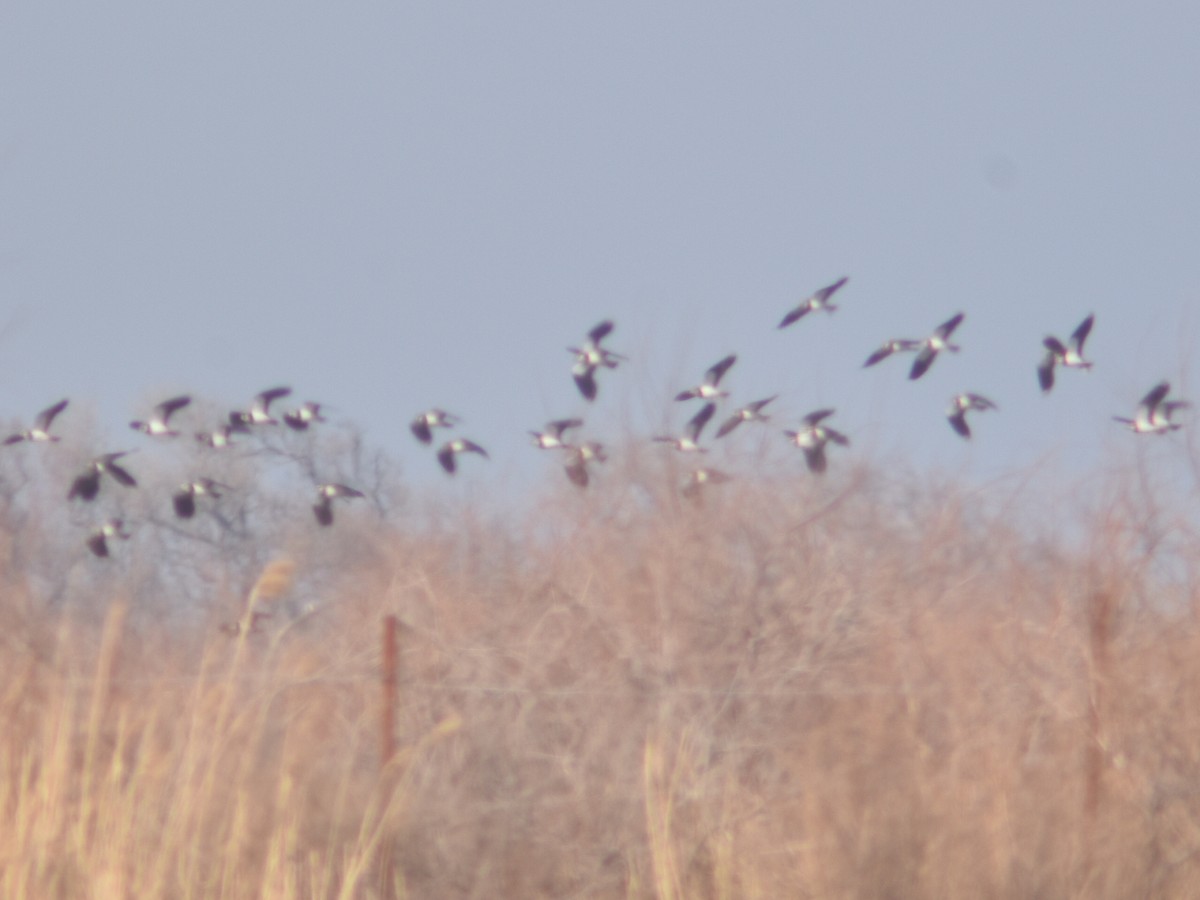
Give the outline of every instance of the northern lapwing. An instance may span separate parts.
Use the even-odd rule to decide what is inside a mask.
[[[530,431],[534,445],[542,449],[561,449],[569,446],[563,439],[564,432],[583,426],[583,420],[578,418],[570,418],[551,421],[547,423],[543,431]]]
[[[980,411],[997,409],[996,405],[990,400],[978,394],[972,393],[959,393],[953,397],[946,414],[948,420],[954,431],[964,438],[969,439],[972,433],[966,419],[967,413],[972,410]]]
[[[729,475],[719,470],[706,467],[700,467],[693,470],[681,490],[684,496],[691,498],[697,498],[705,485],[725,483],[732,479]]]
[[[786,328],[810,312],[821,310],[832,313],[838,308],[830,301],[833,296],[847,281],[849,277],[842,277],[833,283],[820,289],[804,300],[795,308],[785,316],[778,326],[779,329]]]
[[[333,522],[333,512],[332,501],[337,498],[361,498],[365,496],[361,491],[342,484],[330,483],[321,485],[317,489],[317,501],[313,507],[314,514],[320,526],[330,526]]]
[[[130,427],[147,435],[169,437],[178,436],[179,432],[171,429],[169,425],[169,419],[177,411],[189,405],[193,399],[189,396],[181,395],[164,401],[156,405],[146,421],[135,420],[130,423]]]
[[[224,490],[228,490],[229,486],[208,478],[198,478],[181,485],[172,498],[174,511],[177,517],[187,519],[192,518],[196,511],[196,498],[202,496],[210,497],[217,499],[221,497]]]
[[[568,347],[568,351],[575,355],[572,371],[573,378],[582,395],[589,401],[594,400],[597,394],[595,374],[600,367],[615,369],[625,357],[601,346],[602,341],[614,330],[614,323],[610,320],[606,320],[593,327],[588,333],[588,339],[582,347]]]
[[[1094,315],[1088,315],[1072,333],[1066,345],[1053,336],[1046,337],[1043,342],[1046,352],[1037,370],[1040,387],[1045,394],[1053,388],[1055,381],[1055,367],[1060,364],[1065,368],[1078,368],[1086,371],[1091,369],[1092,363],[1083,357],[1084,344],[1092,328],[1094,321]]]
[[[38,442],[56,442],[60,440],[58,436],[49,434],[49,430],[54,419],[67,407],[69,400],[65,399],[39,412],[32,427],[26,430],[11,435],[3,441],[5,445],[12,445],[23,441]]]
[[[123,451],[101,455],[93,459],[85,470],[74,479],[67,496],[69,500],[77,498],[88,502],[95,498],[101,485],[101,477],[107,474],[119,483],[130,488],[137,486],[137,482],[131,474],[115,461],[127,455],[128,451]]]
[[[593,462],[602,463],[608,460],[604,446],[597,442],[586,442],[576,446],[567,446],[568,458],[564,466],[565,472],[572,483],[581,488],[586,488],[590,480],[588,465]]]
[[[327,421],[320,413],[322,404],[311,401],[307,401],[296,409],[288,411],[283,414],[283,423],[295,431],[306,431],[313,423]]]
[[[715,438],[724,437],[744,422],[756,421],[764,422],[769,420],[769,416],[762,413],[762,409],[779,395],[773,395],[761,400],[755,401],[740,408],[722,424],[716,433]]]
[[[916,380],[923,376],[933,363],[940,351],[945,350],[956,353],[960,350],[959,346],[950,343],[949,338],[964,319],[964,313],[959,313],[937,327],[934,332],[921,343],[921,348],[914,362],[909,375],[910,380]]]
[[[842,433],[820,423],[836,412],[831,407],[812,412],[803,418],[801,428],[794,431],[785,431],[795,445],[804,451],[807,465],[811,472],[818,473],[826,472],[827,462],[825,449],[829,441],[844,446],[849,446],[849,439]]]
[[[95,556],[105,558],[110,556],[109,541],[114,538],[128,540],[132,535],[125,530],[123,520],[119,518],[114,518],[106,521],[93,531],[86,541],[86,545]]]
[[[706,371],[703,382],[697,386],[676,394],[675,401],[684,401],[695,398],[710,400],[728,396],[729,392],[719,389],[719,383],[726,372],[733,366],[737,359],[736,354],[730,354],[713,365]]]
[[[712,417],[716,409],[716,402],[707,402],[704,407],[689,420],[685,426],[683,435],[678,437],[662,436],[653,437],[656,442],[671,443],[679,452],[707,452],[706,448],[701,448],[698,443],[701,432]]]
[[[292,392],[291,387],[277,387],[260,392],[255,396],[248,411],[234,411],[229,414],[229,423],[236,430],[248,430],[249,426],[260,425],[278,425],[279,421],[270,415],[270,406],[275,400],[289,396]]]
[[[1190,407],[1190,402],[1180,400],[1172,401],[1165,400],[1170,391],[1170,383],[1164,380],[1150,390],[1141,400],[1136,411],[1133,419],[1114,416],[1114,420],[1128,427],[1131,431],[1141,434],[1163,434],[1180,429],[1182,425],[1173,421],[1174,412]]]
[[[233,446],[233,434],[239,430],[243,431],[247,429],[236,429],[232,424],[226,424],[210,432],[196,432],[195,436],[198,442],[215,449],[222,449]]]
[[[410,424],[410,429],[416,438],[423,444],[430,444],[433,439],[432,429],[437,428],[451,428],[460,421],[458,417],[439,408],[432,408],[416,416]]]
[[[438,461],[444,470],[449,474],[454,474],[457,468],[456,456],[461,453],[469,452],[478,454],[486,458],[490,458],[485,449],[472,441],[460,438],[449,441],[442,445],[437,454]]]
[[[899,352],[915,352],[923,346],[923,341],[908,339],[893,339],[885,342],[880,348],[876,350],[868,357],[863,366],[864,368],[873,366],[892,355]]]

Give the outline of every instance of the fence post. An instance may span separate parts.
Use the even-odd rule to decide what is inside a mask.
[[[386,767],[395,755],[395,714],[397,706],[398,674],[398,635],[399,623],[396,616],[389,615],[384,618],[383,641],[381,735],[381,767]]]

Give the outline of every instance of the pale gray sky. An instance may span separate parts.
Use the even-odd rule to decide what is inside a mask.
[[[235,406],[275,383],[334,406],[397,455],[414,481],[441,474],[406,422],[429,404],[455,410],[496,459],[467,478],[559,477],[524,435],[550,417],[587,414],[595,437],[628,418],[647,434],[686,415],[668,399],[726,352],[741,355],[727,382],[741,401],[779,392],[779,429],[815,407],[833,405],[858,454],[987,478],[1041,461],[1076,469],[1137,441],[1110,422],[1164,376],[1187,390],[1197,331],[1200,85],[1199,14],[1193,4],[1057,3],[460,3],[218,4],[3,5],[0,18],[0,415],[25,419],[62,396],[96,405],[116,447],[141,442],[124,427],[147,399],[184,389]],[[862,359],[887,337],[919,337],[960,309],[962,355],[940,360],[920,383],[906,381],[907,360],[861,371]],[[618,325],[610,343],[633,361],[603,378],[594,409],[577,396],[564,347],[610,316]],[[1052,396],[1040,396],[1034,372],[1046,333],[1065,337],[1089,311],[1098,317],[1089,348],[1096,370],[1062,375]],[[971,445],[953,435],[941,414],[959,389],[992,395],[1002,412],[979,418]],[[849,274],[836,316],[810,316],[782,333],[775,324],[804,294]]]

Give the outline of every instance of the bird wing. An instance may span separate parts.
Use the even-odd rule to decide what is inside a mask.
[[[810,471],[820,474],[826,470],[827,462],[823,443],[813,447],[808,447],[804,448],[806,463]]]
[[[1144,409],[1151,412],[1159,405],[1170,391],[1170,384],[1166,380],[1158,384],[1147,393],[1141,400],[1139,405]]]
[[[190,404],[192,399],[190,396],[184,395],[168,399],[157,405],[155,408],[163,421],[165,423],[174,412]]]
[[[127,470],[110,460],[104,463],[103,468],[107,472],[116,480],[121,484],[128,487],[137,487],[137,481]]]
[[[713,386],[717,386],[724,375],[732,365],[736,362],[737,358],[736,354],[730,354],[708,369],[705,376],[707,383]]]
[[[427,444],[431,443],[432,439],[432,431],[424,415],[421,415],[412,421],[410,428],[415,437],[422,443]]]
[[[597,394],[597,387],[594,375],[594,368],[589,366],[573,372],[574,380],[583,397],[589,401],[593,401]]]
[[[938,354],[938,351],[927,345],[918,355],[914,362],[909,375],[910,380],[914,380],[918,379],[925,374]]]
[[[822,303],[826,301],[847,282],[848,277],[843,277],[828,286],[822,288],[814,293],[813,297]]]
[[[896,352],[896,348],[892,342],[888,342],[872,353],[867,359],[863,367],[870,367],[875,365]]]
[[[1037,369],[1038,378],[1041,389],[1044,393],[1049,391],[1053,388],[1055,381],[1055,376],[1054,372],[1058,356],[1053,349],[1048,349]]]
[[[954,431],[964,438],[970,439],[971,435],[971,431],[966,421],[966,409],[959,409],[954,413],[946,417]]]
[[[47,430],[57,415],[65,409],[70,400],[64,399],[39,413],[35,421],[37,427],[43,431]]]
[[[810,413],[801,420],[808,425],[815,425],[835,413],[835,408],[824,408]]]
[[[944,340],[949,337],[965,318],[965,314],[961,312],[939,325],[934,334]]]
[[[744,419],[741,414],[735,414],[725,421],[716,432],[715,437],[720,438],[725,436],[740,425]]]
[[[597,344],[613,331],[614,327],[614,323],[610,320],[605,320],[593,327],[588,333],[588,335],[593,344]]]
[[[1094,323],[1094,314],[1089,314],[1080,324],[1072,334],[1070,340],[1073,348],[1077,354],[1082,355],[1083,350],[1083,346],[1091,330]]]
[[[685,434],[694,442],[698,440],[700,434],[708,422],[712,417],[716,410],[716,403],[709,402],[688,422],[685,428]]]
[[[808,313],[810,308],[806,302],[797,307],[786,315],[777,327],[780,329],[787,327],[797,321]]]

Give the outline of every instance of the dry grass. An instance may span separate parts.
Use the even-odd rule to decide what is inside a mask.
[[[834,898],[843,897],[1195,897],[1200,889],[1200,675],[1195,538],[1177,521],[1148,541],[1144,498],[1117,490],[1082,524],[1075,548],[1032,537],[960,493],[938,504],[862,472],[824,484],[805,478],[722,485],[699,508],[637,482],[548,497],[523,525],[458,516],[454,528],[379,534],[348,512],[336,526],[349,558],[316,611],[289,620],[284,593],[313,555],[286,547],[297,566],[266,571],[253,601],[279,610],[256,630],[156,625],[131,575],[96,590],[92,616],[46,604],[15,570],[0,574],[0,895],[7,897],[252,898],[478,897]],[[397,756],[380,765],[380,624],[387,614],[401,618]],[[212,604],[225,611],[243,602],[231,594]]]

